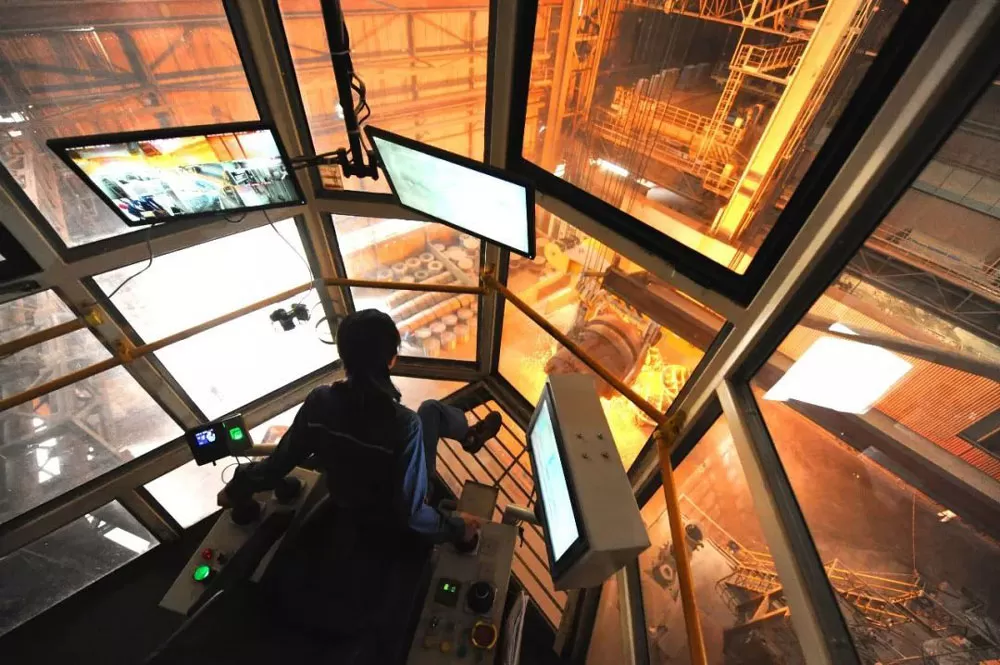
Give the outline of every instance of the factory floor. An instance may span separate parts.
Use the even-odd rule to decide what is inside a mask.
[[[941,519],[944,508],[785,404],[763,400],[757,391],[760,406],[824,564],[836,561],[839,568],[900,581],[915,581],[915,571],[928,598],[924,624],[912,621],[887,630],[876,630],[847,603],[843,608],[854,638],[871,650],[864,663],[920,655],[922,644],[938,636],[927,627],[949,614],[950,630],[959,630],[956,615],[974,623],[987,618],[1000,624],[1000,576],[994,563],[1000,558],[1000,544],[968,527],[960,518]],[[743,470],[724,420],[713,426],[676,471],[684,521],[698,524],[708,541],[691,556],[697,597],[714,662],[722,662],[722,630],[737,624],[736,613],[723,602],[730,587],[718,583],[735,571],[724,556],[724,551],[739,546],[755,552],[768,552]],[[683,623],[671,574],[668,533],[662,499],[657,494],[643,510],[654,546],[640,557],[653,662],[671,662],[662,657],[675,656],[683,646]],[[787,649],[771,662],[795,662],[797,648]]]

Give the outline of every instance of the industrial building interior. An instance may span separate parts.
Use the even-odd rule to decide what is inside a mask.
[[[444,438],[436,462],[440,491],[458,496],[467,479],[499,487],[500,504],[530,505],[536,495],[524,432],[548,376],[591,371],[577,347],[667,417],[685,418],[670,451],[658,451],[652,437],[658,423],[612,385],[597,377],[598,393],[653,545],[600,587],[564,592],[553,586],[541,528],[528,526],[515,550],[512,583],[531,600],[522,662],[774,664],[818,663],[980,665],[1000,663],[1000,52],[1000,2],[948,3],[893,0],[342,0],[355,70],[365,82],[371,124],[530,179],[536,190],[534,259],[422,217],[398,204],[385,179],[345,177],[338,166],[314,165],[295,171],[305,204],[137,229],[127,226],[45,146],[53,138],[261,120],[272,124],[292,157],[327,154],[348,142],[320,0],[78,0],[67,2],[9,0],[0,23],[0,648],[20,665],[94,652],[102,663],[143,662],[183,621],[155,605],[217,515],[216,497],[233,467],[194,464],[183,431],[240,412],[255,442],[277,443],[311,389],[344,377],[333,340],[339,315],[369,307],[390,313],[403,338],[394,380],[410,408],[431,397],[461,404],[476,421],[492,409],[504,413],[504,428],[476,457]],[[692,643],[659,467],[664,459],[673,467],[705,654]],[[575,345],[570,349],[502,294],[339,286],[329,279],[482,288],[485,269]],[[297,302],[310,308],[310,323],[281,331],[268,313]]]

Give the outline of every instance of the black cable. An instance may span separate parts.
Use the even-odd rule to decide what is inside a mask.
[[[247,217],[247,212],[244,212],[241,216],[235,219],[232,219],[227,216],[224,219],[229,223],[234,224],[238,224],[242,222]]]
[[[151,234],[154,223],[147,227],[146,236],[146,243],[148,251],[148,261],[144,267],[124,280],[107,295],[109,301],[127,284],[136,277],[149,269],[153,262],[154,256],[151,241]]]

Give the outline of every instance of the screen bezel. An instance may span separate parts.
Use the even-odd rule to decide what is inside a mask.
[[[553,581],[558,581],[578,559],[590,549],[589,540],[578,503],[574,480],[567,463],[567,452],[558,419],[555,404],[550,385],[546,382],[543,388],[542,395],[525,431],[529,456],[532,466],[534,485],[538,493],[538,502],[545,511],[543,488],[538,475],[531,435],[544,403],[549,410],[558,452],[569,492],[570,502],[578,535],[558,560],[554,559],[552,542],[547,524],[549,517],[546,512],[543,519],[546,524],[544,532],[550,572]]]
[[[368,125],[364,128],[370,143],[378,157],[381,169],[389,185],[396,203],[406,209],[417,213],[431,220],[495,245],[503,247],[521,256],[532,259],[536,256],[535,188],[531,181],[499,168],[484,164],[463,156],[413,140],[386,130]],[[375,142],[376,137],[428,155],[435,158],[499,179],[524,188],[528,234],[528,254],[514,247],[486,237],[469,229],[430,214],[419,209],[403,203],[399,196],[395,185],[382,159]]]
[[[49,139],[46,144],[91,190],[129,227],[144,227],[154,224],[170,223],[194,219],[212,219],[262,210],[287,207],[305,204],[305,197],[288,155],[274,126],[262,121],[245,122],[183,127]],[[281,159],[290,176],[297,198],[292,201],[198,213],[187,213],[170,217],[136,221],[128,218],[118,207],[67,154],[68,150],[112,143],[120,143],[238,132],[256,131],[269,130],[274,138]]]

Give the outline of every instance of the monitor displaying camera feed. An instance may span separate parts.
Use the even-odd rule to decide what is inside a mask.
[[[505,247],[526,257],[533,258],[535,253],[534,191],[531,185],[502,171],[454,154],[372,127],[365,128],[380,158],[391,187],[402,205],[454,228]]]
[[[211,126],[50,140],[48,144],[130,227],[194,217],[228,216],[254,210],[298,204],[304,200],[288,161],[272,129],[259,123]]]
[[[534,469],[544,512],[544,522],[553,562],[558,562],[580,536],[565,467],[561,453],[562,449],[554,421],[550,399],[543,396],[528,435]]]

